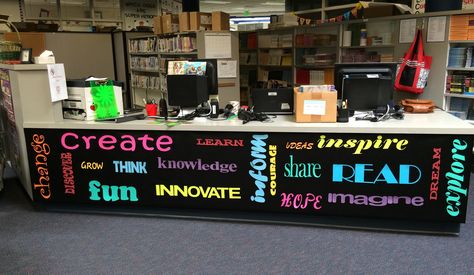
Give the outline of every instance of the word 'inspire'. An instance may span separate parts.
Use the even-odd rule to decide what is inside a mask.
[[[327,148],[338,148],[351,149],[355,148],[354,154],[362,154],[363,151],[374,149],[378,149],[387,150],[393,147],[400,151],[405,150],[408,144],[408,140],[404,139],[390,138],[383,138],[383,136],[377,136],[375,140],[367,139],[349,139],[345,140],[341,139],[328,138],[327,139],[325,135],[321,135],[319,139],[316,144],[316,147],[320,149]]]

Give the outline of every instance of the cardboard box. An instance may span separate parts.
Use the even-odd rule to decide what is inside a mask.
[[[179,30],[179,16],[176,14],[167,14],[161,16],[162,20],[162,29],[163,33],[171,33],[178,32]]]
[[[294,88],[294,108],[295,118],[296,122],[308,122],[312,123],[317,122],[337,122],[337,92],[332,91],[332,92],[323,91],[317,92],[299,92],[298,88]]]
[[[223,12],[215,11],[213,12],[212,13],[212,30],[215,31],[226,31],[230,30],[229,15],[229,14]]]
[[[397,15],[398,8],[397,10],[394,5],[388,5],[386,6],[376,6],[363,9],[363,18],[367,18],[384,17],[388,16]]]
[[[153,24],[154,34],[161,34],[163,33],[162,26],[162,21],[161,16],[157,16],[153,18]]]
[[[210,13],[196,12],[190,12],[190,30],[196,31],[197,30],[211,30],[212,28],[212,14]]]
[[[179,13],[179,32],[185,32],[190,30],[190,21],[189,12],[181,12],[183,13]]]

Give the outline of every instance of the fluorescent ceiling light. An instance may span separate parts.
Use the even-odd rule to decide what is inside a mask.
[[[262,4],[262,5],[275,6],[282,6],[286,4],[283,2],[265,2],[263,3]]]
[[[222,5],[226,4],[230,4],[232,2],[227,1],[223,1],[211,0],[207,0],[203,1],[200,1],[200,3],[211,4],[222,4]]]

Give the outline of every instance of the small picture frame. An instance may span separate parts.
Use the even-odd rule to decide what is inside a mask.
[[[32,49],[30,48],[25,48],[21,50],[20,59],[21,63],[24,64],[30,64],[32,60]]]

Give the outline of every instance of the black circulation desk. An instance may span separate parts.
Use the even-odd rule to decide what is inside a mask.
[[[36,203],[56,209],[99,211],[152,214],[170,216],[325,225],[379,229],[453,233],[459,232],[459,224],[465,222],[472,150],[473,126],[442,111],[431,114],[408,114],[404,121],[390,120],[382,122],[352,121],[347,124],[299,124],[293,122],[293,116],[281,116],[269,123],[253,122],[244,125],[238,120],[213,122],[202,118],[171,127],[149,120],[128,122],[123,124],[67,121],[53,124],[25,123],[25,134],[33,198]]]
[[[202,118],[170,127],[151,120],[133,121],[124,123],[75,121],[62,119],[60,102],[50,102],[46,65],[2,65],[4,81],[4,102],[11,100],[12,108],[7,108],[7,139],[14,142],[9,149],[12,164],[34,204],[52,210],[103,212],[226,220],[249,221],[419,232],[456,234],[460,232],[460,224],[465,222],[473,144],[474,126],[439,109],[430,114],[407,114],[404,120],[390,120],[381,122],[357,121],[351,119],[349,123],[295,123],[293,116],[280,116],[270,123],[251,122],[244,125],[237,119],[226,121],[210,121]]]

